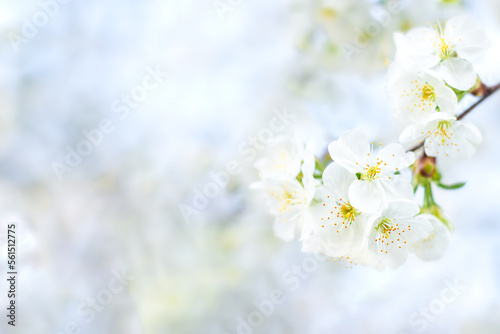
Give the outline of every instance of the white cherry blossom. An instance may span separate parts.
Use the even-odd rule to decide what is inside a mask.
[[[443,28],[439,22],[433,28],[427,27],[414,28],[405,34],[395,33],[394,37],[397,49],[396,58],[408,71],[419,72],[430,70],[434,70],[451,86],[462,91],[466,91],[473,87],[477,80],[477,76],[470,61],[479,57],[489,48],[490,42],[482,28],[471,18],[465,15],[461,15],[452,18],[446,22]]]
[[[259,171],[259,174],[262,179],[267,178],[285,179],[294,178],[300,173],[301,164],[304,159],[314,161],[314,157],[311,150],[307,149],[304,143],[296,138],[285,136],[279,136],[269,142],[266,149],[265,156],[258,160],[255,165]]]
[[[413,191],[409,181],[401,175],[395,175],[395,172],[401,171],[411,165],[415,160],[415,155],[411,152],[407,153],[400,144],[390,144],[374,152],[369,143],[364,133],[358,130],[350,130],[341,134],[338,140],[329,144],[328,149],[333,160],[353,174],[359,175],[359,180],[355,180],[349,188],[349,197],[352,204],[361,210],[367,212],[372,212],[383,208],[389,201],[397,199],[413,199]]]
[[[416,256],[423,260],[430,261],[436,260],[442,257],[449,246],[451,239],[451,233],[444,223],[434,216],[429,214],[420,215],[426,219],[432,224],[432,229],[427,238],[421,240],[413,244]]]
[[[422,123],[413,124],[405,128],[400,136],[400,141],[407,144],[424,143],[424,147],[425,153],[429,156],[436,157],[440,156],[445,157],[459,157],[470,158],[475,152],[475,145],[479,145],[482,141],[482,135],[475,126],[468,122],[462,121],[458,121],[456,117],[442,112],[438,112],[428,116]]]
[[[418,215],[420,209],[418,205],[412,201],[402,200],[391,202],[383,211],[380,218],[376,219],[369,232],[366,249],[364,253],[362,261],[376,267],[387,267],[394,269],[405,263],[414,243],[427,238],[432,229],[432,225],[424,215]]]
[[[324,186],[318,189],[318,196],[321,201],[315,213],[314,235],[304,241],[303,247],[303,251],[317,253],[323,253],[328,256],[335,257],[347,256],[352,253],[357,251],[361,248],[365,236],[365,232],[370,220],[370,215],[362,212],[351,204],[349,193],[349,187],[356,179],[356,177],[338,164],[333,162],[324,170],[323,177]]]
[[[301,170],[303,175],[300,183],[296,178],[289,177],[287,178],[266,178],[260,182],[253,185],[253,188],[264,190],[267,196],[268,205],[270,213],[275,216],[274,227],[275,234],[279,237],[285,240],[292,240],[299,230],[301,240],[307,238],[312,231],[312,226],[313,218],[310,209],[310,204],[314,197],[318,181],[314,179],[313,175],[314,169],[314,160],[307,159],[302,163]]]
[[[415,122],[421,122],[438,108],[440,112],[445,112],[454,116],[457,111],[457,98],[453,90],[446,86],[443,81],[427,73],[415,73],[409,72],[403,74],[396,80],[391,88],[395,103],[394,108],[395,117],[402,123],[406,125]]]

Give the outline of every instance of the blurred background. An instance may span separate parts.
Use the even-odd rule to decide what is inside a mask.
[[[363,128],[372,139],[385,143],[397,141],[399,128],[391,116],[385,82],[387,68],[394,56],[393,33],[468,12],[484,27],[494,44],[489,53],[473,65],[486,84],[500,83],[500,2],[496,0],[445,1],[293,0],[263,1],[236,0],[176,1],[152,0],[68,0],[16,1],[0,0],[0,176],[0,262],[1,333],[209,333],[500,333],[500,249],[499,188],[500,95],[491,97],[467,118],[481,129],[484,141],[472,161],[452,161],[442,166],[446,182],[468,181],[462,190],[438,192],[435,197],[456,229],[447,254],[437,262],[424,262],[412,257],[399,270],[382,272],[341,262],[319,261],[301,252],[299,242],[285,242],[275,237],[262,194],[248,187],[258,179],[253,165],[264,150],[254,142],[275,116],[284,118],[284,133],[297,134],[315,143],[319,154],[342,131],[355,127]],[[7,290],[7,224],[17,223],[18,270],[16,331],[6,324]],[[228,169],[233,171],[227,186],[223,175]],[[474,99],[464,99],[462,109]]]

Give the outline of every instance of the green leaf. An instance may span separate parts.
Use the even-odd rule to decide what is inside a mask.
[[[302,178],[303,180],[303,173],[301,172],[296,176],[296,180],[303,186],[304,186],[303,183]]]
[[[325,170],[325,166],[321,161],[319,158],[315,157],[315,168],[321,172],[323,172]]]
[[[463,91],[456,89],[455,88],[448,85],[445,86],[449,87],[455,93],[457,97],[457,101],[460,102],[462,98],[470,92],[470,90],[468,91]]]
[[[355,174],[358,180],[360,180],[362,175],[359,171],[358,173]]]
[[[441,188],[450,190],[457,189],[461,188],[462,187],[466,184],[465,182],[455,183],[457,184],[447,185],[443,184],[440,182],[438,182],[437,185]]]

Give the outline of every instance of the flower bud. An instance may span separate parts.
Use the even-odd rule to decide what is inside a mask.
[[[433,204],[432,206],[426,207],[421,208],[421,213],[427,213],[433,215],[446,225],[446,226],[451,232],[453,229],[453,227],[451,223],[445,218],[444,218],[441,207],[436,204]]]
[[[415,176],[416,181],[420,184],[427,183],[431,181],[439,182],[441,178],[441,174],[438,169],[436,163],[436,157],[430,157],[424,154],[420,159],[418,159],[412,167],[413,172]]]

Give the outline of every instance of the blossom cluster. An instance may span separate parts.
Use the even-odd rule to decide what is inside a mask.
[[[287,241],[299,235],[305,252],[321,253],[336,259],[341,258],[353,263],[373,266],[380,269],[387,267],[396,268],[405,262],[409,253],[416,251],[418,256],[425,259],[433,259],[441,256],[444,249],[437,244],[447,245],[450,234],[446,227],[436,218],[429,214],[420,214],[420,208],[414,199],[411,181],[406,174],[416,158],[412,152],[405,152],[402,145],[394,143],[385,146],[370,144],[363,132],[355,129],[342,133],[339,138],[328,145],[329,157],[334,160],[325,167],[322,162],[314,157],[310,146],[297,141],[292,146],[286,137],[281,137],[269,144],[269,155],[257,163],[261,181],[254,186],[265,191],[271,213],[276,217],[274,227],[276,234]]]
[[[444,217],[432,194],[433,184],[448,189],[460,188],[464,183],[450,186],[440,184],[441,174],[436,167],[436,158],[457,157],[470,157],[474,152],[474,145],[481,143],[481,134],[475,126],[462,120],[458,113],[460,99],[467,94],[480,95],[484,85],[479,79],[470,61],[477,58],[487,50],[490,42],[476,23],[467,16],[458,16],[447,21],[443,27],[439,23],[433,28],[414,28],[405,34],[395,33],[396,58],[389,68],[388,83],[392,99],[394,116],[404,125],[399,142],[386,145],[372,143],[360,129],[347,130],[328,146],[328,153],[322,158],[314,157],[312,144],[282,136],[269,143],[267,155],[256,163],[261,181],[254,186],[265,191],[271,213],[275,218],[274,228],[277,235],[288,241],[299,235],[303,251],[324,254],[335,259],[344,259],[352,263],[372,266],[379,269],[396,268],[404,264],[411,252],[425,260],[435,260],[443,255],[451,240],[451,225]],[[420,206],[415,198],[415,191],[423,187],[424,203]],[[418,158],[414,152],[419,150],[419,145],[424,147]],[[404,146],[418,145],[408,152]]]
[[[399,139],[402,143],[411,145],[422,143],[426,154],[433,157],[471,157],[475,151],[474,146],[481,143],[482,135],[474,125],[459,119],[458,110],[458,102],[468,93],[479,91],[481,83],[471,62],[481,56],[490,47],[490,42],[485,33],[469,16],[461,15],[450,19],[443,27],[438,21],[434,28],[429,27],[415,28],[404,34],[396,32],[394,38],[397,50],[395,61],[389,70],[388,84],[393,100],[393,112],[396,118],[404,127]]]

